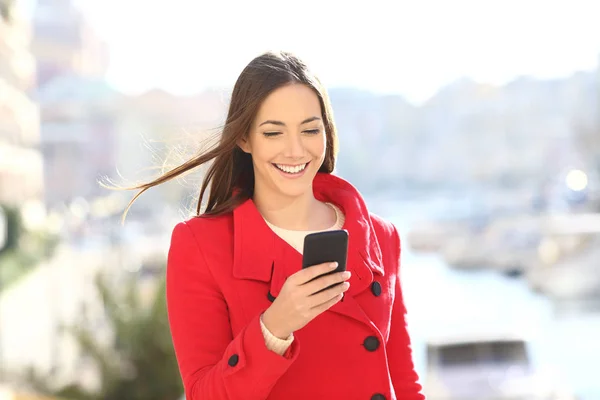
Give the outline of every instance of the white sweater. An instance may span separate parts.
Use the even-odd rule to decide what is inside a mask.
[[[301,254],[303,253],[303,245],[305,236],[319,231],[300,231],[283,229],[275,226],[266,221],[267,225],[280,237],[284,240]],[[262,322],[262,316],[260,322],[262,332],[268,349],[280,355],[284,354],[294,340],[293,333],[286,339],[281,339],[271,334]],[[336,221],[333,226],[322,231],[334,230],[343,228],[345,217],[338,207],[330,203],[325,203],[333,208],[336,214]]]

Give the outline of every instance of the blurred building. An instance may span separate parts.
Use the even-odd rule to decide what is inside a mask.
[[[72,0],[37,0],[34,16],[34,34],[33,49],[37,63],[37,86],[42,87],[55,78],[69,72],[88,77],[102,77],[108,66],[108,48],[97,36],[86,20],[85,15],[74,5]]]
[[[109,87],[103,80],[87,78],[71,73],[54,78],[38,90],[37,97],[41,107],[42,123],[42,146],[44,158],[44,173],[47,190],[45,198],[47,206],[52,208],[64,203],[68,203],[77,197],[91,198],[107,194],[99,185],[98,180],[104,175],[113,175],[115,168],[116,127],[120,96]]]
[[[92,197],[105,194],[96,181],[102,176],[113,172],[115,163],[114,151],[116,139],[116,115],[119,109],[119,95],[108,86],[103,79],[108,63],[108,48],[97,36],[89,25],[83,13],[69,0],[38,0],[33,17],[34,28],[33,49],[37,64],[36,98],[40,104],[41,114],[41,141],[44,160],[44,177],[46,188],[45,202],[50,208],[69,202],[78,197]]]
[[[35,62],[29,49],[31,37],[31,28],[28,23],[18,12],[12,1],[0,0],[0,203],[18,204],[27,199],[40,198],[43,192],[42,167],[42,159],[39,150],[39,113],[37,105],[28,95],[28,91],[33,87],[35,79]]]

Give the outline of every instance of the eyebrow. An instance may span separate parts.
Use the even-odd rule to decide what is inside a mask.
[[[269,124],[281,126],[286,126],[285,122],[274,120],[266,120],[259,125],[259,127],[266,124]],[[308,118],[301,122],[300,125],[301,125],[314,121],[322,119],[316,116],[315,116]]]

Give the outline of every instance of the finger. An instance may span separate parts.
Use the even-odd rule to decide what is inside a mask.
[[[319,305],[311,309],[311,313],[313,313],[313,318],[327,310],[337,303],[343,298],[343,294],[339,294],[337,295],[326,302]]]
[[[314,294],[308,298],[310,308],[320,307],[319,306],[328,302],[332,299],[342,294],[347,291],[350,285],[348,282],[344,282],[335,286],[322,291],[322,292]]]
[[[302,286],[303,291],[308,295],[310,295],[330,286],[343,282],[349,279],[352,274],[348,271],[345,271],[337,273],[328,275],[316,279]]]
[[[296,284],[301,285],[306,283],[312,280],[321,275],[332,272],[337,267],[337,262],[331,263],[324,263],[308,267],[303,269],[292,275]]]

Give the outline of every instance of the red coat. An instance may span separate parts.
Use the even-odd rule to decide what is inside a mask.
[[[250,199],[231,214],[208,218],[193,218],[176,226],[173,232],[167,267],[167,302],[173,341],[188,400],[321,399],[408,399],[424,399],[413,364],[399,277],[400,242],[395,226],[368,212],[364,200],[352,185],[333,175],[319,173],[314,179],[313,190],[317,199],[339,205],[346,217],[344,228],[349,231],[348,269],[353,273],[344,299],[294,333],[295,339],[285,355],[281,356],[267,349],[259,325],[259,315],[269,307],[273,296],[277,296],[286,278],[300,269],[302,256],[269,228]]]

